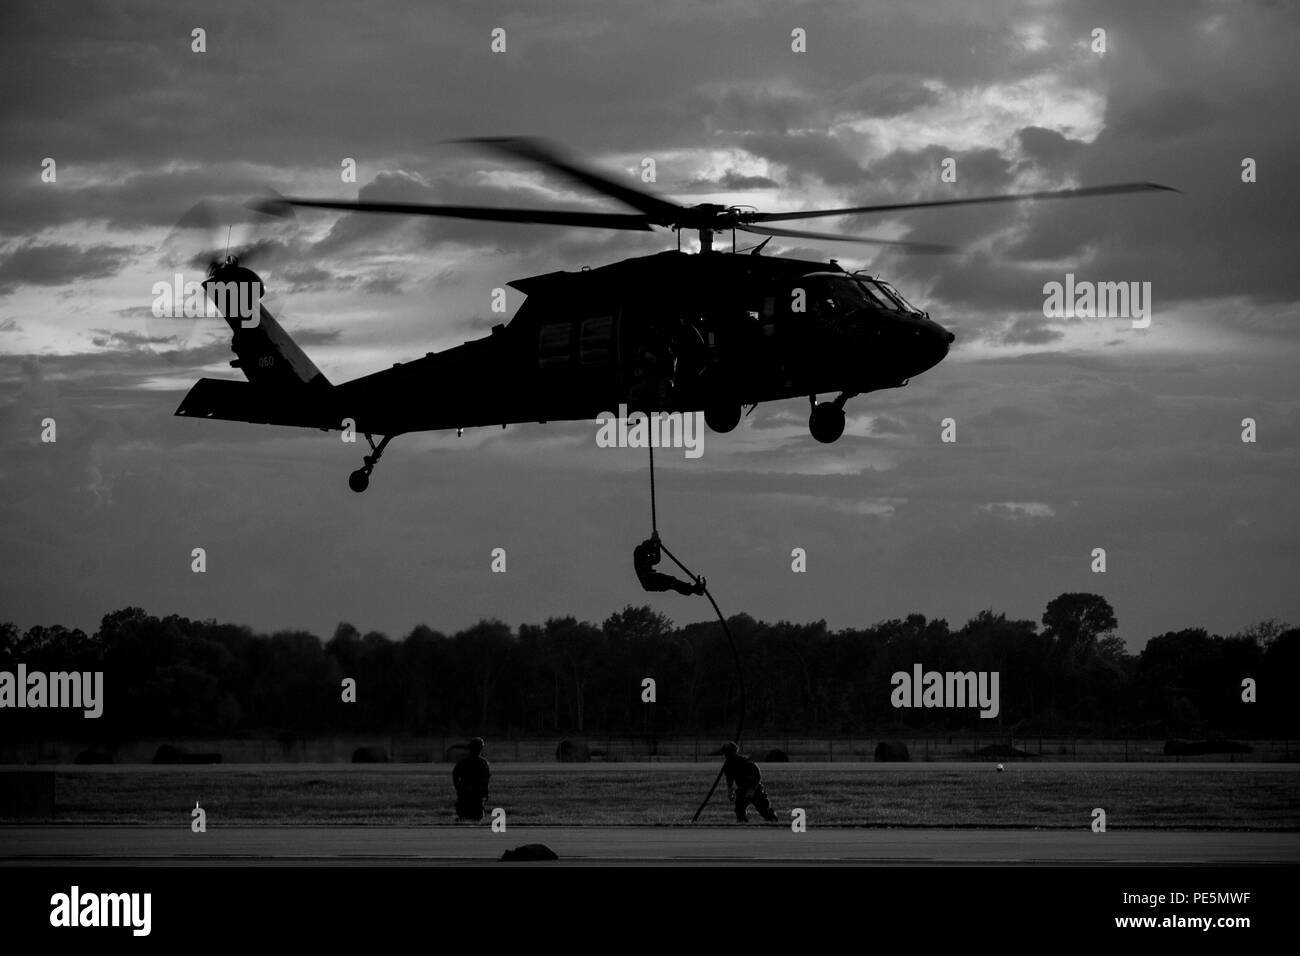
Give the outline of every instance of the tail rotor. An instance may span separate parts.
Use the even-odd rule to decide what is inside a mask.
[[[279,267],[288,261],[300,240],[298,225],[291,211],[273,216],[235,201],[202,200],[194,204],[178,219],[152,257],[155,280],[151,290],[152,298],[146,322],[146,344],[177,365],[208,364],[206,349],[224,337],[229,323],[220,306],[231,307],[230,301],[214,301],[214,284],[234,267],[249,273],[257,283],[255,300],[281,314],[254,267],[263,268],[274,278]],[[247,310],[254,297],[246,296],[240,318],[250,323],[257,317]]]

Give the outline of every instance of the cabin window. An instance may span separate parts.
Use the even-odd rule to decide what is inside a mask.
[[[538,353],[539,357],[539,369],[543,371],[552,370],[568,366],[571,361],[572,333],[572,322],[543,325],[539,331]]]
[[[584,365],[599,364],[611,361],[613,357],[613,344],[614,322],[613,316],[600,316],[584,320],[581,325],[580,338],[580,363]]]

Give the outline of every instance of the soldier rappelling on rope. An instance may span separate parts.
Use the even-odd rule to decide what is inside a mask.
[[[699,595],[705,592],[706,581],[702,576],[690,583],[654,569],[662,560],[662,546],[657,531],[636,547],[633,553],[634,568],[639,581],[645,590],[659,592],[671,590],[683,595]]]

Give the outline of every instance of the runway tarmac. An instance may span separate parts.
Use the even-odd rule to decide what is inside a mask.
[[[205,834],[192,833],[188,827],[104,826],[0,826],[0,865],[217,865],[263,863],[274,865],[460,865],[496,862],[504,850],[528,843],[544,843],[557,853],[562,863],[596,865],[823,864],[982,865],[1015,864],[1143,864],[1186,865],[1295,864],[1300,861],[1300,833],[1256,832],[1035,830],[882,829],[816,829],[794,834],[787,825],[718,827],[510,827],[503,834],[482,826],[400,827],[312,826],[211,827]]]

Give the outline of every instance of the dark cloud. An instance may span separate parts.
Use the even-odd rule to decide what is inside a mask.
[[[774,188],[780,185],[770,177],[743,175],[734,170],[728,170],[721,176],[713,179],[699,178],[690,181],[682,191],[691,192],[740,191]]]
[[[986,149],[961,151],[942,146],[932,146],[917,150],[899,150],[872,164],[867,171],[862,192],[855,201],[865,204],[905,201],[909,199],[942,200],[983,196],[1014,191],[1011,161],[996,150]],[[908,238],[968,247],[1016,215],[1010,207],[994,205],[952,210],[927,210],[892,215],[911,226]],[[871,232],[864,225],[880,219],[880,215],[853,217],[847,220],[857,232]],[[956,182],[948,183],[941,180],[944,160],[954,160]],[[934,271],[935,265],[917,264],[922,271]]]
[[[361,283],[361,289],[368,294],[377,295],[398,295],[402,293],[404,288],[402,279],[399,275],[389,272],[385,272],[367,279]]]
[[[0,163],[0,232],[32,231],[79,222],[97,222],[116,229],[135,230],[150,227],[166,228],[175,225],[199,200],[228,199],[222,210],[236,211],[243,202],[267,195],[269,184],[265,178],[243,164],[215,165],[203,160],[191,167],[173,168],[154,155],[143,154],[133,159],[131,169],[105,171],[81,159],[61,162],[56,183],[41,184],[31,172],[6,157]],[[253,218],[246,210],[238,215],[241,222]]]
[[[988,149],[960,151],[936,144],[920,150],[899,150],[872,164],[868,171],[878,189],[920,199],[953,199],[1007,191],[1012,183],[1010,161],[997,150]],[[941,180],[942,163],[947,159],[953,159],[956,181],[950,184]]]
[[[1042,411],[1019,405],[1001,405],[991,408],[986,412],[969,419],[971,425],[987,428],[1022,428],[1028,426],[1039,427],[1050,417]]]
[[[872,434],[887,435],[903,435],[908,433],[906,426],[902,421],[892,416],[882,414],[874,417],[872,424]]]
[[[754,155],[787,167],[789,180],[795,182],[813,177],[829,185],[847,185],[860,183],[863,175],[863,167],[850,156],[845,145],[830,133],[802,130],[788,134],[763,132],[746,134],[738,138],[738,143]]]
[[[478,313],[451,321],[449,327],[453,330],[462,332],[467,335],[477,336],[482,335],[490,331],[492,327],[502,323],[502,317],[498,315],[486,315]]]
[[[309,347],[334,344],[340,341],[342,334],[342,329],[316,329],[307,327],[295,326],[291,332],[292,337],[300,346]]]
[[[101,329],[94,329],[91,341],[96,347],[114,349],[135,349],[145,347],[155,348],[159,346],[174,346],[178,340],[178,336],[149,335],[131,331],[116,331]]]
[[[1087,148],[1086,144],[1078,140],[1069,139],[1060,132],[1035,126],[1020,129],[1017,134],[1020,149],[1028,166],[1052,173],[1058,173],[1070,170]]]
[[[1031,317],[1024,317],[1014,320],[996,339],[1004,345],[1040,345],[1049,344],[1064,338],[1064,332],[1049,325],[1045,319]]]
[[[505,224],[453,218],[350,212],[339,215],[326,236],[311,250],[315,255],[356,257],[392,253],[394,249],[429,252],[453,243],[467,244],[498,252],[526,252],[542,242],[569,244],[582,232],[610,235],[612,231],[575,229],[535,224]],[[383,172],[361,187],[356,198],[362,201],[385,201],[445,205],[466,205],[534,209],[584,209],[626,212],[626,208],[609,200],[592,200],[588,195],[560,204],[533,188],[474,183],[466,176],[440,172],[427,177],[410,171]],[[514,172],[519,165],[486,160],[482,167]]]
[[[775,133],[786,133],[802,125],[801,121],[817,110],[815,102],[808,94],[796,91],[768,88],[762,85],[738,84],[723,84],[697,91],[694,106],[711,132],[744,132],[752,130],[762,130]]]
[[[43,243],[27,242],[0,260],[0,294],[12,292],[21,285],[29,285],[53,287],[86,280],[110,277],[118,273],[132,257],[132,250],[128,247],[108,244],[80,247],[65,243]]]
[[[869,116],[882,117],[897,116],[939,102],[939,93],[925,83],[924,77],[906,74],[882,74],[876,73],[851,85],[836,97],[837,105]]]
[[[347,284],[347,281],[331,272],[318,266],[309,265],[286,269],[281,274],[284,281],[288,283],[290,287],[289,291],[297,292],[323,289],[338,284]]]
[[[1162,90],[1147,99],[1120,112],[1109,125],[1112,132],[1120,136],[1138,136],[1148,140],[1172,140],[1191,134],[1201,136],[1214,133],[1221,112],[1202,91],[1187,88]]]

